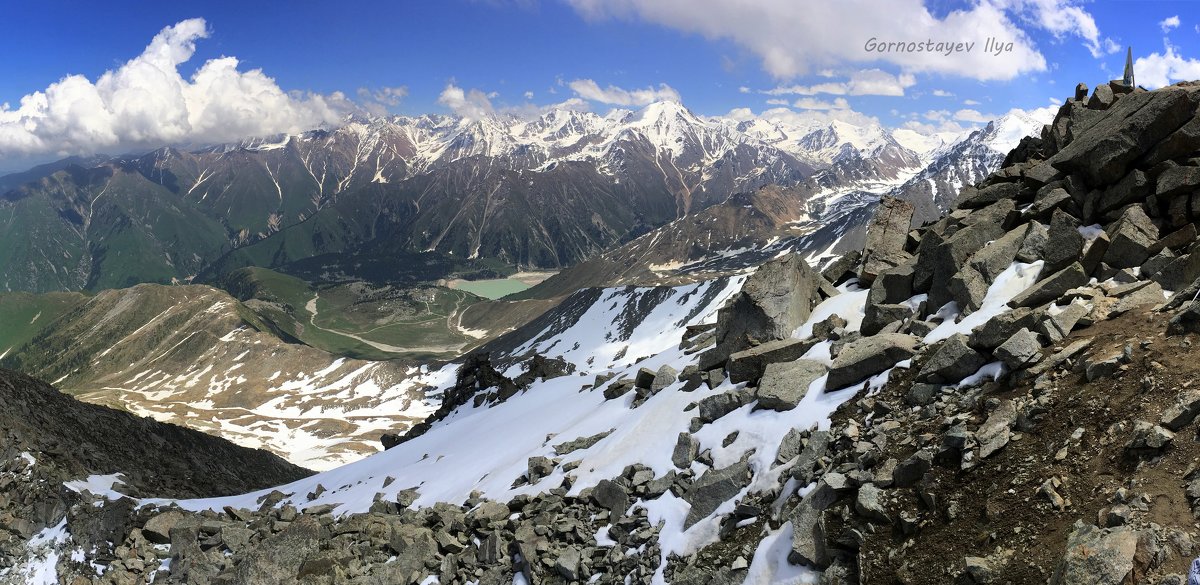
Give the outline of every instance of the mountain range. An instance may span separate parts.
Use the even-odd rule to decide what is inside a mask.
[[[437,364],[563,311],[546,312],[562,302],[578,311],[588,289],[675,286],[737,276],[772,258],[796,251],[817,265],[863,246],[868,222],[883,194],[915,202],[918,223],[939,214],[964,186],[996,169],[1017,139],[1038,130],[1042,121],[1016,112],[965,136],[925,136],[839,122],[808,126],[767,119],[700,118],[671,101],[632,111],[595,114],[558,109],[532,120],[498,116],[477,120],[439,116],[354,119],[338,130],[251,140],[197,150],[163,149],[141,156],[66,160],[3,179],[0,218],[9,213],[4,236],[14,242],[0,257],[7,288],[70,291],[44,294],[0,293],[0,364],[44,379],[81,398],[213,433],[250,447],[262,447],[307,467],[325,468],[375,451],[381,433],[402,432],[438,406],[417,366]],[[446,287],[448,277],[496,276],[531,265],[558,268],[558,274],[530,289],[495,302]],[[539,240],[561,248],[543,264],[509,254],[516,247],[531,251]]]
[[[807,184],[807,191],[879,190],[897,186],[921,171],[930,171],[934,190],[978,178],[1006,148],[977,138],[985,152],[949,149],[971,140],[968,136],[927,136],[835,121],[824,125],[697,116],[676,102],[657,102],[636,111],[614,110],[606,115],[557,109],[532,118],[498,114],[477,119],[439,115],[353,119],[337,129],[255,139],[192,150],[164,148],[143,155],[66,160],[0,179],[1,290],[37,292],[118,288],[140,283],[215,282],[236,269],[253,266],[275,269],[313,281],[420,282],[455,274],[490,275],[521,268],[563,269],[661,226],[725,202],[729,196],[770,184],[788,187]],[[1021,126],[1022,135],[1034,130],[1035,122],[1011,114],[998,124]]]

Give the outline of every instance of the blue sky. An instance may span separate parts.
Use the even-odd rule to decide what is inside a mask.
[[[0,134],[0,169],[5,161],[146,146],[159,142],[221,140],[232,132],[281,131],[327,122],[353,108],[397,113],[525,111],[560,103],[602,111],[677,96],[696,113],[718,116],[740,108],[840,117],[929,130],[976,124],[1013,108],[1041,108],[1070,94],[1077,80],[1093,84],[1120,74],[1126,45],[1134,45],[1142,84],[1155,85],[1200,76],[1200,7],[1191,1],[1155,2],[1048,0],[855,0],[823,3],[792,0],[472,0],[347,2],[213,2],[19,3],[6,9],[9,26],[0,40]],[[869,53],[864,46],[871,37],[883,42],[936,41],[976,43],[969,54]],[[139,58],[160,32],[179,23],[177,33],[164,39],[159,57]],[[983,54],[989,37],[1014,44],[998,55]],[[211,60],[235,56],[210,68],[203,84],[192,77]]]

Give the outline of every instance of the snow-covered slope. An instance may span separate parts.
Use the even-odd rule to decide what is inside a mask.
[[[381,433],[403,431],[435,410],[438,405],[414,379],[421,370],[394,362],[343,358],[299,343],[287,343],[268,332],[243,305],[223,291],[200,285],[182,286],[142,285],[128,289],[103,291],[64,315],[21,351],[13,367],[52,383],[84,400],[214,434],[246,447],[266,449],[306,468],[327,469],[377,451]]]

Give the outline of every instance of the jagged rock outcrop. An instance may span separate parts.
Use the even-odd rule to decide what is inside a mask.
[[[790,254],[762,265],[746,281],[741,291],[732,297],[718,313],[716,333],[716,346],[701,356],[701,368],[706,370],[723,363],[733,354],[767,342],[785,340],[806,320],[812,309],[821,299],[822,284],[828,285],[822,276],[814,271],[799,255]]]

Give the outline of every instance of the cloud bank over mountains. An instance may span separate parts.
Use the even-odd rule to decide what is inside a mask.
[[[196,42],[209,36],[206,20],[196,17],[162,29],[140,55],[93,81],[81,75],[68,75],[45,89],[24,96],[17,105],[0,105],[0,157],[39,154],[78,154],[169,143],[233,141],[248,136],[303,131],[336,122],[357,107],[340,93],[325,95],[283,91],[274,80],[259,69],[240,71],[237,57],[227,56],[206,61],[189,79],[182,76],[179,67],[193,58]],[[380,98],[395,98],[395,88]]]
[[[885,105],[863,115],[855,109],[877,98],[955,97],[955,93],[927,85],[933,80],[954,78],[991,84],[1020,83],[1031,75],[1052,70],[1034,40],[1077,44],[1098,60],[1122,48],[1102,34],[1082,0],[974,0],[955,10],[928,0],[890,0],[883,11],[879,0],[850,0],[816,3],[791,0],[565,0],[576,17],[599,22],[630,20],[734,45],[750,57],[748,61],[768,74],[763,88],[739,87],[740,94],[755,95],[770,108],[763,115],[877,123]],[[71,74],[12,103],[0,104],[0,160],[139,150],[169,144],[205,144],[235,141],[251,136],[300,132],[341,123],[351,113],[386,115],[408,97],[407,87],[360,88],[352,96],[286,90],[261,69],[241,70],[239,58],[230,55],[207,60],[186,77],[198,41],[211,36],[207,20],[196,17],[162,29],[137,56],[94,79]],[[476,119],[495,114],[536,115],[551,109],[638,108],[660,100],[683,101],[680,92],[667,83],[641,79],[618,85],[574,71],[557,72],[557,85],[546,90],[543,97],[559,93],[554,103],[534,103],[534,92],[508,92],[503,99],[488,88],[462,87],[451,77],[436,98],[438,104],[465,118]],[[976,100],[966,99],[957,104],[896,105],[891,111],[894,123],[919,132],[955,132],[990,119]],[[1164,38],[1164,50],[1137,59],[1138,81],[1149,88],[1200,75],[1200,65]],[[931,51],[867,51],[863,42],[874,37],[881,43],[955,43],[972,38],[980,47],[948,57]],[[1186,29],[1175,15],[1158,23],[1164,34]],[[982,50],[987,38],[1012,45],[996,54]],[[729,116],[745,116],[750,110],[737,103]]]

